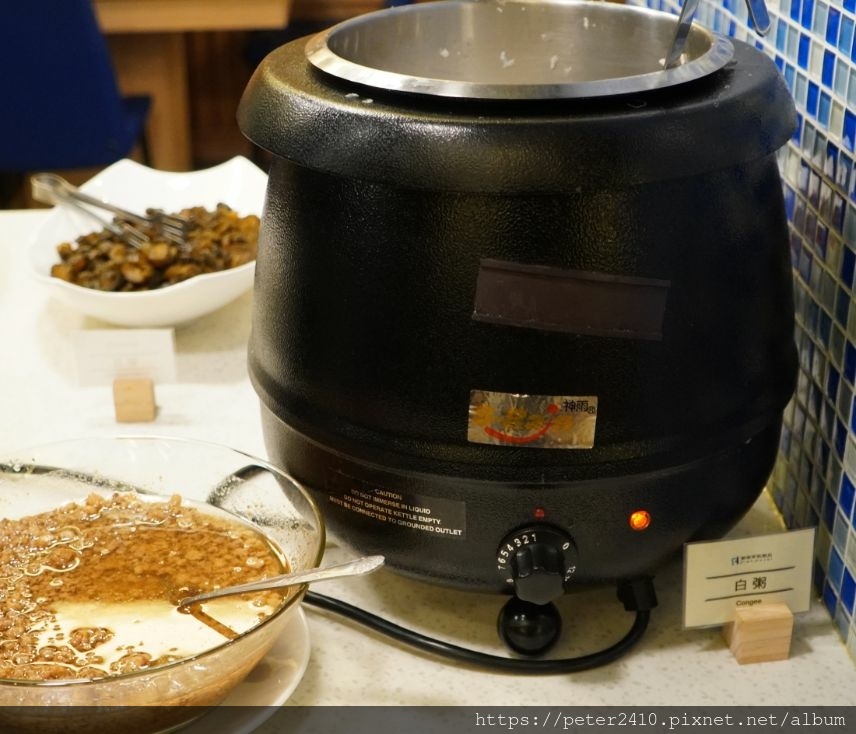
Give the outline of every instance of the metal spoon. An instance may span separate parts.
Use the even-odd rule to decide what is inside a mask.
[[[760,35],[766,35],[771,26],[771,20],[764,0],[746,0],[747,7],[754,26],[756,31]]]
[[[682,6],[673,42],[664,62],[664,68],[669,69],[678,65],[680,61],[699,1],[700,0],[685,0]],[[765,0],[746,0],[748,12],[757,33],[763,36],[768,32],[771,25],[770,17],[766,7]]]
[[[675,35],[672,44],[671,48],[665,59],[664,68],[669,69],[679,64],[692,23],[695,12],[700,0],[684,0],[679,17]]]
[[[385,560],[383,556],[375,555],[360,558],[341,564],[276,576],[249,583],[222,588],[181,599],[178,604],[179,608],[187,607],[193,604],[217,598],[250,592],[282,588],[331,579],[370,573],[381,567]]]

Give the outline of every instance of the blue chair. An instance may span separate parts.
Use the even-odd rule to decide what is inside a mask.
[[[101,167],[128,156],[138,141],[143,147],[143,155],[148,163],[145,126],[151,104],[150,98],[145,96],[123,97],[119,91],[108,47],[99,26],[90,0],[27,0],[4,3],[0,25],[0,97],[0,171],[13,172]]]

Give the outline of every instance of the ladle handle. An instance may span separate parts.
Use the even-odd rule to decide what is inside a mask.
[[[675,35],[670,49],[665,59],[664,68],[669,69],[678,65],[685,46],[686,40],[690,31],[694,16],[699,0],[684,0],[679,17]]]
[[[678,20],[676,31],[671,47],[664,61],[664,68],[669,69],[679,65],[680,60],[688,35],[690,31],[699,0],[684,0]],[[764,35],[768,32],[771,25],[771,20],[764,0],[746,0],[747,9],[756,31],[760,35]]]
[[[771,20],[764,0],[746,0],[746,4],[756,32],[761,35],[766,35],[770,28],[771,24]]]
[[[282,575],[244,584],[226,587],[179,600],[179,607],[185,607],[195,603],[237,594],[281,588],[321,581],[341,577],[367,574],[381,567],[385,560],[383,556],[377,555],[363,557],[340,564]]]

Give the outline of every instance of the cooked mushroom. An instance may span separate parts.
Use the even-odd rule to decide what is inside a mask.
[[[200,206],[188,208],[178,213],[193,223],[185,244],[181,246],[162,241],[155,230],[147,230],[150,241],[138,249],[120,241],[109,231],[90,232],[77,238],[74,243],[64,242],[56,246],[60,262],[52,266],[51,275],[77,285],[98,290],[124,292],[162,288],[201,274],[237,267],[255,259],[257,251],[259,219],[255,214],[243,217],[222,202],[212,212]]]

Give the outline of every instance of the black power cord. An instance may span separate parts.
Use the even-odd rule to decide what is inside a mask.
[[[373,630],[425,652],[479,667],[518,673],[537,674],[557,674],[578,672],[598,667],[614,661],[629,651],[642,638],[650,619],[650,609],[657,605],[653,584],[650,577],[621,582],[618,587],[618,596],[627,610],[635,612],[635,619],[629,631],[614,645],[597,652],[573,658],[543,660],[508,658],[475,651],[432,638],[388,621],[376,615],[342,601],[309,591],[305,594],[304,603],[344,616]]]

